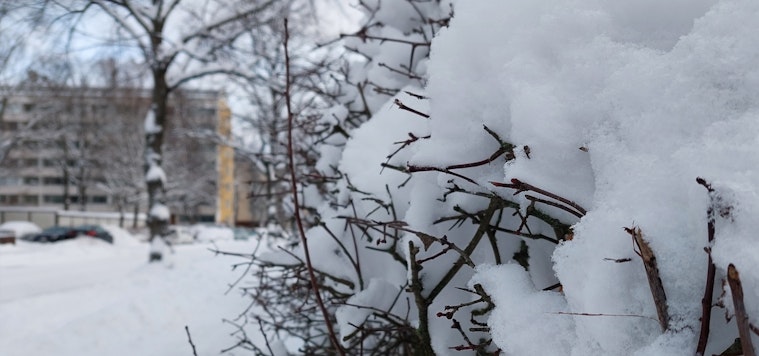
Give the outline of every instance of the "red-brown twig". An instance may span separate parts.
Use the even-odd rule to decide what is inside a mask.
[[[444,168],[426,166],[422,166],[408,165],[406,169],[407,172],[412,173],[416,172],[435,171],[452,175],[465,180],[473,184],[478,185],[474,180],[461,174],[454,172]]]
[[[294,213],[304,251],[305,260],[308,271],[311,286],[313,290],[317,304],[323,315],[326,327],[332,344],[336,351],[341,355],[345,355],[345,352],[341,346],[333,328],[328,312],[322,299],[312,263],[305,233],[300,213],[299,201],[297,189],[297,183],[295,169],[293,143],[293,123],[294,117],[291,106],[290,63],[288,44],[289,33],[287,19],[284,20],[285,32],[284,45],[286,69],[286,103],[288,118],[288,153],[294,208]]]
[[[715,231],[715,226],[714,207],[712,202],[707,210],[708,220],[707,228],[708,236],[708,245],[706,249],[708,257],[708,264],[705,291],[701,302],[702,308],[701,327],[696,352],[696,354],[701,355],[705,353],[706,348],[710,331],[711,310],[713,302],[713,294],[716,269],[711,256],[710,247],[714,239]],[[703,186],[708,190],[710,197],[714,190],[703,178],[697,178],[697,183]]]
[[[639,254],[643,262],[656,310],[658,319],[662,332],[668,330],[669,326],[669,318],[666,294],[661,280],[655,255],[648,242],[644,239],[640,228],[636,227],[624,228],[632,237],[639,250]]]
[[[398,99],[397,98],[394,100],[394,104],[399,107],[398,108],[403,110],[408,111],[422,117],[429,119],[430,115],[423,113],[404,104]]]
[[[742,286],[740,279],[739,273],[733,264],[728,265],[727,279],[732,293],[736,323],[737,323],[739,334],[741,341],[742,351],[744,356],[756,356],[756,354],[752,344],[749,317],[747,314],[743,298],[744,296]]]
[[[511,180],[511,183],[489,182],[495,186],[511,188],[517,191],[513,194],[517,194],[526,191],[532,191],[546,196],[561,202],[576,210],[577,213],[579,213],[579,217],[586,215],[587,211],[575,202],[569,200],[558,195],[529,184],[521,181],[515,178]]]
[[[552,314],[575,316],[601,317],[632,317],[650,319],[655,321],[659,321],[657,319],[649,316],[630,314],[617,314],[595,313],[584,313],[562,312],[556,312]]]

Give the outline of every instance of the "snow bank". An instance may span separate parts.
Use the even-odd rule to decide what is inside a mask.
[[[202,225],[198,224],[192,226],[193,233],[197,241],[203,242],[207,242],[219,240],[230,240],[234,239],[234,233],[232,229],[225,227],[220,226]]]
[[[230,264],[241,262],[240,258],[213,254],[203,245],[182,245],[175,248],[173,269],[161,264],[147,264],[147,244],[128,246],[116,242],[120,240],[115,233],[113,245],[94,239],[79,239],[53,244],[27,244],[11,251],[0,251],[0,335],[0,353],[10,356],[33,355],[105,355],[118,356],[135,355],[156,356],[193,354],[184,329],[188,325],[198,354],[215,355],[238,342],[229,336],[237,329],[221,319],[234,319],[250,302],[234,291],[227,295],[228,284],[238,278],[240,271],[230,272]],[[224,251],[249,253],[255,248],[252,242],[224,241],[217,246]],[[256,345],[265,348],[263,336],[249,331],[248,335]],[[111,234],[117,230],[109,228]]]
[[[9,221],[0,225],[0,230],[9,230],[14,232],[17,239],[29,234],[33,234],[41,232],[41,228],[35,224],[30,222],[24,221]]]
[[[107,231],[113,238],[113,245],[134,246],[139,245],[140,241],[133,235],[129,232],[118,226],[114,225],[101,225],[103,229]]]

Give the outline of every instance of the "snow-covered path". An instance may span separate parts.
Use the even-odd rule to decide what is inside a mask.
[[[235,328],[222,322],[223,318],[233,318],[246,307],[246,301],[233,291],[224,296],[228,285],[239,275],[229,267],[241,259],[215,255],[207,250],[211,245],[179,245],[171,258],[172,267],[146,264],[148,246],[137,242],[111,245],[99,241],[80,239],[47,245],[21,243],[17,246],[0,246],[0,354],[5,356],[48,355],[193,355],[183,326],[189,326],[199,355],[214,355],[235,342],[229,335]],[[228,251],[251,252],[256,242],[221,241],[218,248]]]

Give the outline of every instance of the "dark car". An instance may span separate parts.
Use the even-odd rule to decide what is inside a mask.
[[[82,225],[75,228],[78,235],[84,235],[92,237],[101,239],[109,243],[113,243],[113,238],[110,233],[109,233],[104,229],[100,226],[96,225]]]
[[[0,244],[15,244],[16,242],[15,232],[11,230],[6,230],[0,229]]]
[[[54,226],[41,231],[40,233],[34,234],[24,237],[25,240],[35,242],[55,242],[63,240],[70,239],[75,237],[79,234],[74,228],[58,226]]]

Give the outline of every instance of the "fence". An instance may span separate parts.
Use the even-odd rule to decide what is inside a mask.
[[[0,207],[0,223],[11,221],[28,221],[33,223],[44,229],[45,228],[57,225],[64,226],[74,226],[87,224],[110,225],[120,225],[123,221],[123,226],[128,227],[135,226],[135,216],[131,213],[105,212],[69,211],[46,208],[20,207]],[[136,227],[144,227],[146,218],[145,214],[137,214],[136,221]]]

